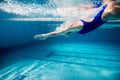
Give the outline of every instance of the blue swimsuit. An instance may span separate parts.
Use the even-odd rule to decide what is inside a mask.
[[[83,21],[85,20],[79,20],[82,21],[83,25],[83,29],[77,33],[84,34],[85,34],[94,30],[106,22],[108,21],[103,21],[102,22],[101,17],[104,11],[107,6],[107,4],[105,4],[96,16],[95,16],[93,21],[89,22]]]

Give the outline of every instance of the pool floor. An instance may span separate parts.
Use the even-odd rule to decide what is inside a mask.
[[[120,80],[119,75],[120,77],[120,51],[119,46],[118,46],[111,44],[101,44],[77,43],[65,43],[61,44],[56,44],[48,45],[40,44],[29,47],[27,47],[14,51],[10,52],[7,58],[10,58],[10,60],[6,60],[6,62],[10,62],[9,66],[7,66],[1,69],[0,72],[0,80]]]

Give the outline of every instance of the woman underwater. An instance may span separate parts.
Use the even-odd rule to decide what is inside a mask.
[[[84,20],[82,19],[70,25],[66,26],[61,29],[48,33],[44,34],[39,34],[34,36],[34,38],[40,40],[44,40],[49,37],[60,35],[68,35],[72,32],[77,32],[81,34],[85,34],[92,31],[96,29],[105,23],[109,20],[116,20],[120,19],[120,2],[119,2],[116,0],[103,0],[103,4],[101,5],[101,9],[97,14],[97,15],[92,18],[88,19],[84,19]]]

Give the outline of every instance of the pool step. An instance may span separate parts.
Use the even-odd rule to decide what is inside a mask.
[[[91,54],[87,53],[75,52],[61,52],[57,51],[59,52],[54,52],[54,55],[59,56],[73,57],[84,58],[91,59],[104,60],[112,61],[116,61],[120,62],[120,55],[112,54],[93,54],[95,53]]]
[[[118,58],[115,57],[117,56],[106,56],[102,55],[104,56],[100,55],[95,56],[97,55],[79,54],[81,53],[77,54],[79,53],[71,53],[73,54],[69,53],[71,54],[64,53],[54,52],[55,53],[50,56],[46,58],[44,58],[44,60],[56,62],[63,63],[74,64],[78,65],[91,66],[101,67],[108,68],[119,68],[120,66],[120,59]]]
[[[116,56],[120,56],[120,49],[108,49],[102,48],[88,47],[74,46],[61,46],[63,47],[59,46],[57,47],[52,48],[55,49],[52,51],[57,52],[61,52],[66,53],[64,52],[69,53],[67,52],[72,53],[82,53],[83,55],[83,53],[87,54],[91,54],[102,55],[106,55],[110,56],[108,55]]]

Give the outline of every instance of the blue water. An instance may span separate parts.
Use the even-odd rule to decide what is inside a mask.
[[[120,77],[120,36],[119,38],[120,32],[120,22],[118,21],[114,21],[108,22],[96,30],[87,34],[83,35],[76,33],[70,34],[72,35],[68,38],[67,38],[63,36],[58,36],[49,38],[43,41],[34,40],[34,35],[44,33],[50,32],[54,30],[59,26],[65,22],[61,20],[55,20],[52,16],[54,15],[50,16],[53,20],[32,20],[37,17],[36,16],[34,15],[33,14],[31,18],[31,13],[29,10],[30,15],[23,15],[23,13],[17,13],[16,11],[10,12],[4,7],[2,5],[2,10],[0,7],[0,80],[120,80],[119,75]],[[18,1],[21,5],[21,2],[27,5],[32,3],[42,5],[41,9],[43,6],[48,7],[48,5],[45,5],[49,2],[48,0],[44,1],[40,0],[15,0],[13,1]],[[49,6],[49,7],[53,9],[53,8],[60,7],[61,6],[57,4],[56,0],[53,0],[54,4],[50,5]],[[68,0],[69,3],[70,1],[69,7],[71,3],[74,3],[79,1],[83,2],[83,0]],[[4,0],[0,2],[5,2],[9,0]],[[35,6],[39,9],[39,8],[36,4]],[[22,7],[21,10],[25,10]],[[40,16],[37,18],[41,18],[41,16]],[[90,0],[93,1],[97,1],[95,0]],[[28,6],[32,8],[34,7]],[[5,9],[7,10],[3,10],[3,8]],[[37,11],[36,15],[38,15]],[[48,14],[47,17],[48,18]]]

